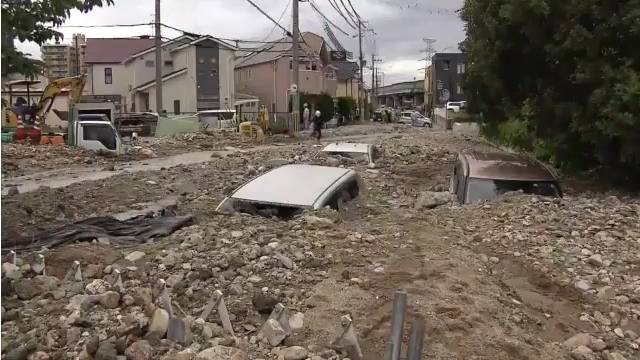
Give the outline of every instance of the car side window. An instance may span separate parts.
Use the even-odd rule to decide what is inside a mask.
[[[83,124],[83,140],[89,140],[98,141],[108,149],[111,150],[116,150],[116,137],[114,132],[111,126],[107,125],[99,124]]]
[[[464,173],[462,170],[461,163],[459,162],[456,167],[457,168],[456,181],[457,185],[456,188],[456,192],[457,198],[460,203],[464,203],[465,185],[465,180]]]
[[[359,185],[357,179],[352,179],[347,182],[341,187],[337,189],[333,195],[328,199],[327,205],[331,208],[335,210],[341,210],[343,204],[348,202],[354,199],[359,196],[360,190]]]

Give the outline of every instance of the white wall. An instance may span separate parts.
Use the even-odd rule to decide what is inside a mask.
[[[130,75],[124,64],[91,64],[90,69],[90,78],[85,87],[88,91],[87,93],[93,95],[123,95],[127,93],[129,81],[128,80]],[[105,84],[105,68],[112,68],[112,84]]]
[[[163,108],[169,113],[174,113],[174,100],[180,100],[180,113],[193,113],[197,111],[197,103],[196,88],[193,82],[189,77],[187,73],[167,80],[163,82]],[[149,103],[151,111],[156,111],[155,94],[155,86],[144,91],[149,92]]]
[[[225,99],[227,99],[227,107],[232,108],[235,101],[234,95],[235,93],[235,78],[234,80],[235,52],[222,46],[219,46],[219,70],[220,92],[219,90],[220,98],[220,104],[223,109],[225,105]]]

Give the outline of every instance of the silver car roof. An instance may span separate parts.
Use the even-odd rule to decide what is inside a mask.
[[[285,165],[270,171],[256,178],[237,189],[230,198],[262,203],[286,205],[300,207],[312,207],[328,188],[354,170],[342,168],[296,164],[294,165]]]
[[[355,153],[368,153],[370,145],[363,143],[330,143],[321,151],[326,152],[334,152]]]

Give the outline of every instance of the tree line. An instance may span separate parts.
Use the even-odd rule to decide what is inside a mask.
[[[568,171],[600,176],[609,181],[640,188],[640,0],[465,0],[460,14],[465,24],[467,36],[461,47],[466,55],[465,93],[468,98],[468,108],[482,118],[482,130],[488,137],[507,145],[531,152],[541,159]]]

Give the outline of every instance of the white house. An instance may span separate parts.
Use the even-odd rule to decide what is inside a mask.
[[[186,35],[162,43],[162,64],[163,108],[169,113],[193,113],[202,110],[232,108],[234,100],[234,91],[233,74],[235,51],[234,47],[211,36],[196,37]],[[119,62],[96,62],[97,58],[93,56],[90,44],[92,39],[88,39],[87,53],[89,77],[85,93],[98,96],[118,96],[122,111],[157,111],[155,101],[155,49],[153,45],[131,51],[118,57]],[[108,50],[102,49],[98,52],[103,54]]]

